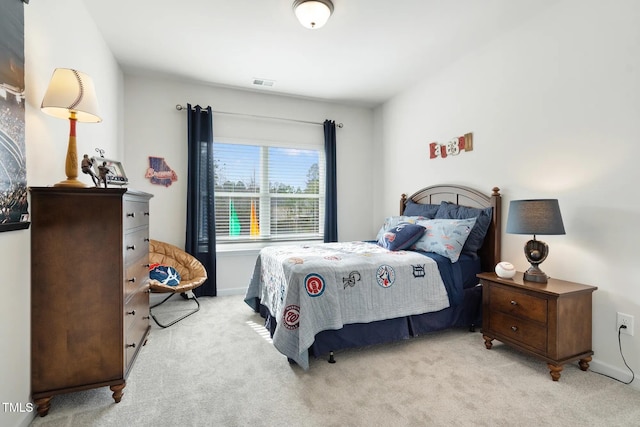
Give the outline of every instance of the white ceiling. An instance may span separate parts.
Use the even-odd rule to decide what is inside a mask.
[[[126,73],[148,72],[217,85],[315,98],[343,103],[368,106],[378,105],[409,86],[438,72],[464,54],[480,47],[560,0],[333,0],[335,11],[322,29],[310,30],[300,26],[292,10],[292,0],[83,0],[117,60]],[[252,84],[254,78],[274,80],[274,87],[257,87]]]

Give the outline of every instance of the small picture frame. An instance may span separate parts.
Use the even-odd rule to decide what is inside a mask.
[[[122,186],[128,184],[128,180],[121,162],[119,161],[102,157],[92,157],[92,166],[97,177],[101,177],[101,167],[106,167],[107,174],[106,175],[106,185],[115,185]],[[104,183],[100,182],[103,186]]]

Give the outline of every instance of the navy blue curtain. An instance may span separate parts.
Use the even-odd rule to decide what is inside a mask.
[[[326,158],[326,190],[324,237],[324,242],[338,242],[337,214],[337,184],[336,161],[336,128],[335,121],[325,120],[324,125],[325,150]]]
[[[217,292],[216,281],[216,255],[214,190],[213,173],[213,124],[211,107],[203,109],[199,106],[193,107],[188,103],[188,161],[187,194],[186,245],[185,250],[199,260],[204,266],[208,275],[207,281],[201,286],[193,290],[196,296],[216,296]]]

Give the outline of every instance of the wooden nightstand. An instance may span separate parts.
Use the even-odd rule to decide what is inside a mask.
[[[581,370],[586,371],[592,358],[592,294],[596,287],[550,278],[546,284],[524,281],[522,272],[518,272],[513,279],[501,279],[494,273],[482,273],[477,275],[483,287],[483,326],[482,330],[486,348],[491,349],[493,340],[497,339],[509,345],[546,361],[553,381],[558,381],[564,364],[578,359]]]

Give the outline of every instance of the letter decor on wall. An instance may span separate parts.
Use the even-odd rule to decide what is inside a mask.
[[[430,153],[430,159],[439,158],[445,158],[449,156],[457,156],[462,150],[468,152],[473,150],[473,133],[468,133],[463,136],[453,138],[446,143],[442,144],[435,142],[430,143],[429,149]]]
[[[166,162],[163,157],[155,157],[149,156],[149,165],[150,165],[145,174],[145,178],[148,178],[152,184],[165,185],[163,186],[168,187],[178,179],[177,175]]]
[[[25,131],[24,24],[24,7],[22,2],[14,1],[1,1],[0,6],[0,232],[23,229],[27,229],[30,225],[28,210],[26,176]]]

